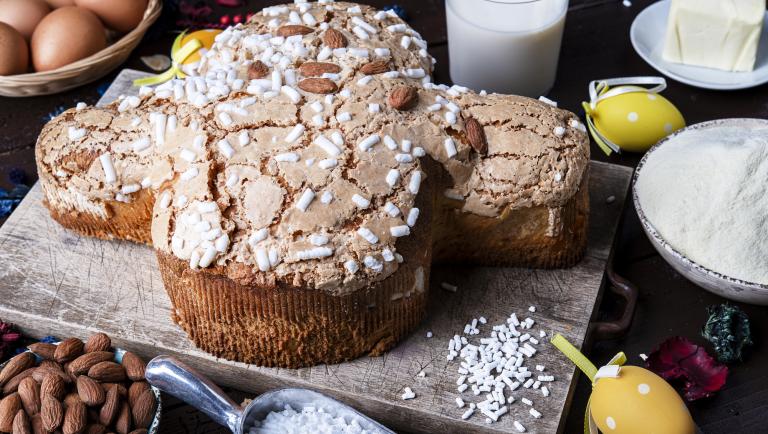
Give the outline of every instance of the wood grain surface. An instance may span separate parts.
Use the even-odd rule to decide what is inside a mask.
[[[7,264],[0,272],[0,317],[15,323],[28,335],[86,336],[98,330],[112,335],[116,343],[148,358],[158,354],[177,355],[218,382],[253,394],[280,387],[307,387],[337,397],[393,428],[415,432],[509,432],[514,419],[519,420],[533,432],[553,433],[559,429],[571,391],[575,367],[544,342],[533,363],[546,365],[549,374],[558,379],[550,385],[551,397],[544,399],[538,390],[522,390],[513,395],[532,399],[544,418],[535,421],[528,413],[528,407],[518,403],[510,405],[510,415],[489,426],[479,414],[463,422],[455,404],[458,361],[446,361],[447,339],[462,331],[465,324],[482,315],[489,319],[484,333],[513,313],[536,320],[535,331],[544,330],[548,336],[559,332],[580,346],[599,297],[603,273],[631,175],[631,169],[595,162],[590,169],[591,215],[588,255],[574,268],[559,270],[536,270],[509,268],[436,268],[431,285],[432,295],[427,318],[414,334],[383,357],[366,357],[346,363],[294,370],[262,368],[213,358],[192,346],[181,329],[170,320],[171,304],[163,288],[152,249],[124,241],[109,242],[79,236],[55,224],[42,205],[41,189],[37,185],[0,230],[0,263]],[[102,99],[102,103],[133,90],[127,85],[138,73],[125,70]],[[418,398],[404,402],[399,396],[407,385],[416,392]],[[455,294],[439,288],[444,280],[460,287]],[[485,399],[465,393],[468,402]],[[531,304],[539,309],[534,315],[526,311]],[[424,379],[416,376],[422,369],[428,374]],[[612,204],[605,203],[608,196],[617,198]],[[427,330],[435,333],[431,340],[425,337]]]

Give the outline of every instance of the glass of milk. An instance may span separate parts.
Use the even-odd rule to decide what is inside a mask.
[[[568,0],[446,0],[446,8],[451,80],[456,84],[466,86],[475,90],[537,97],[546,94],[553,86],[556,74]]]

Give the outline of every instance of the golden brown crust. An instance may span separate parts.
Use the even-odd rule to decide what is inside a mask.
[[[413,286],[414,280],[411,267],[401,267],[389,278],[370,287],[344,296],[333,296],[320,290],[301,288],[262,288],[239,285],[227,277],[214,275],[208,270],[198,271],[190,270],[186,263],[170,255],[158,252],[158,261],[165,286],[174,306],[174,319],[188,334],[195,345],[217,357],[265,366],[294,368],[322,363],[337,363],[365,355],[379,355],[391,348],[423,319],[427,297],[426,292],[412,292],[406,298],[402,288]],[[428,277],[426,267],[424,279]]]
[[[439,198],[443,211],[438,213],[433,228],[434,248],[434,259],[436,263],[447,263],[542,268],[558,268],[574,266],[583,256],[587,242],[587,229],[589,209],[588,175],[585,171],[579,190],[565,205],[555,208],[540,206],[512,210],[503,214],[500,218],[490,218],[468,213],[457,212],[449,199]],[[456,233],[471,234],[471,236],[456,237]]]
[[[48,209],[52,218],[66,228],[83,235],[108,240],[118,239],[131,241],[148,245],[152,244],[150,231],[152,215],[152,209],[154,205],[154,193],[150,190],[143,190],[135,196],[135,201],[129,204],[116,201],[105,201],[104,206],[107,211],[108,218],[105,219],[87,212],[81,212],[53,207],[48,201],[44,199],[44,204]]]

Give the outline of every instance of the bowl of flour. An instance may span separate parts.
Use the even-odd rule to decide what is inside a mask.
[[[661,141],[644,156],[634,173],[633,200],[645,232],[660,255],[678,272],[696,284],[714,293],[733,300],[756,304],[768,305],[768,121],[759,119],[723,119],[696,124],[679,131]]]

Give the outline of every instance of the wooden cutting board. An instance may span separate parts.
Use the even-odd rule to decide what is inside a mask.
[[[43,206],[39,184],[32,190],[0,230],[0,319],[16,323],[24,333],[36,337],[48,335],[85,337],[100,330],[111,335],[117,344],[149,358],[162,353],[178,356],[222,385],[254,393],[282,387],[306,387],[334,396],[396,430],[431,433],[513,432],[513,418],[523,423],[530,432],[553,433],[561,430],[576,377],[574,366],[543,339],[530,365],[543,364],[556,381],[548,385],[552,395],[545,399],[538,390],[518,390],[509,414],[489,426],[478,412],[465,422],[455,404],[458,361],[446,361],[448,339],[463,330],[465,324],[482,315],[489,320],[477,340],[514,312],[522,318],[530,315],[536,322],[534,330],[545,330],[548,337],[559,332],[580,347],[601,296],[601,284],[632,173],[632,169],[593,161],[590,170],[590,220],[587,256],[574,268],[553,270],[477,267],[434,268],[428,316],[416,332],[386,355],[374,358],[366,357],[346,363],[294,370],[265,368],[217,359],[195,348],[170,318],[171,304],[163,288],[152,249],[124,241],[102,241],[76,235],[54,223]],[[110,102],[120,94],[136,93],[129,82],[143,73],[127,70],[120,74],[100,103]],[[519,401],[527,396],[544,417],[535,421],[528,413],[529,407]],[[407,385],[418,395],[416,399],[404,401],[399,397]],[[454,283],[459,289],[454,293],[441,289],[440,282]],[[463,393],[465,401],[477,402],[485,398]],[[537,307],[535,315],[526,311],[531,304]],[[416,376],[423,369],[427,377]],[[426,339],[427,330],[435,336]]]

